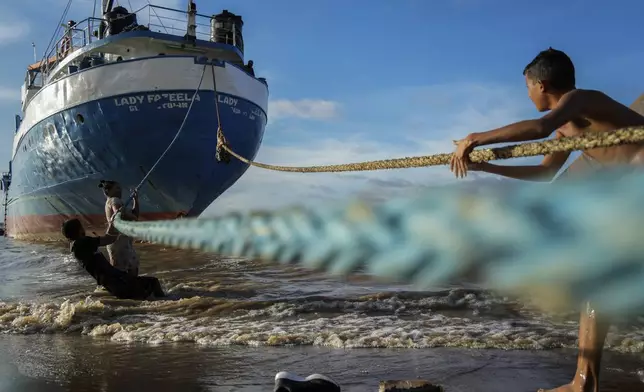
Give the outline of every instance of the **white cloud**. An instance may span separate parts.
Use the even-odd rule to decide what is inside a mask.
[[[333,130],[345,136],[334,138],[322,133],[311,134],[303,143],[272,145],[268,142],[262,146],[256,160],[260,162],[281,165],[305,166],[356,162],[449,152],[454,148],[452,140],[476,131],[482,131],[524,118],[528,105],[522,105],[515,94],[499,86],[484,88],[480,86],[445,86],[440,88],[409,88],[404,95],[399,91],[373,95],[360,100],[362,107],[347,107],[347,112],[352,112],[352,118],[334,124]],[[242,178],[209,207],[205,214],[220,214],[235,210],[273,209],[295,204],[310,205],[356,197],[372,200],[383,200],[420,191],[436,185],[457,183],[448,169],[443,167],[392,170],[352,173],[281,173],[251,167]],[[482,173],[472,173],[468,180],[498,180]],[[399,105],[394,105],[382,97],[395,96]],[[360,112],[374,114],[360,120]],[[269,127],[267,135],[277,131]],[[269,107],[269,116],[273,113],[274,107]]]
[[[0,46],[12,43],[26,38],[30,31],[30,25],[26,21],[22,22],[13,22],[9,21],[5,18],[0,18]]]
[[[14,102],[18,101],[20,96],[19,91],[18,89],[13,89],[5,87],[0,86],[0,102],[8,101],[10,102]]]
[[[333,119],[339,117],[339,110],[340,106],[337,102],[326,100],[303,99],[301,100],[274,100],[269,103],[269,119],[273,120],[281,118],[293,117],[297,118],[323,120]]]

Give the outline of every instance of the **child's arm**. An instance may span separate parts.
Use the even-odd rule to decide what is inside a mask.
[[[580,115],[588,105],[589,97],[592,98],[593,92],[581,90],[572,90],[564,95],[560,100],[556,107],[540,119],[520,121],[494,130],[480,133],[472,133],[465,138],[473,147],[491,144],[509,142],[517,142],[541,139],[549,136],[554,131]]]
[[[548,182],[552,180],[567,160],[570,154],[569,152],[558,152],[545,156],[541,164],[533,166],[505,166],[486,163],[475,164],[476,170],[520,180]]]
[[[570,155],[570,152],[558,152],[546,155],[539,165],[529,166],[504,166],[492,164],[485,162],[473,165],[477,171],[481,171],[502,176],[521,180],[534,181],[541,181],[546,182],[552,180],[565,163]],[[564,136],[557,130],[555,138],[560,138]]]
[[[109,235],[104,236],[85,236],[75,240],[72,246],[72,251],[75,256],[78,260],[91,260],[94,253],[98,251],[100,246],[106,246],[114,243],[118,237],[118,235],[113,236]]]
[[[106,230],[106,235],[104,236],[100,236],[96,237],[98,240],[98,246],[105,246],[113,244],[117,239],[118,239],[119,235],[118,233],[112,234],[109,233],[112,231],[112,222],[110,222],[107,229]]]
[[[108,233],[108,235],[97,237],[99,241],[99,246],[105,246],[113,244],[117,239],[119,235],[118,234],[114,235],[109,235]]]
[[[457,142],[457,148],[450,160],[450,170],[458,177],[466,177],[468,168],[469,155],[475,147],[483,145],[506,142],[513,142],[540,139],[547,137],[556,129],[576,118],[595,102],[601,100],[600,93],[594,91],[572,90],[562,97],[556,107],[540,119],[522,121],[494,130],[486,132],[469,134],[465,139]]]
[[[122,219],[132,221],[136,221],[138,217],[131,212],[126,209],[122,209],[121,211],[121,215]],[[114,198],[112,203],[111,205],[113,214],[116,214],[121,206],[123,206],[123,202],[119,199],[118,198]]]
[[[136,218],[138,220],[140,213],[139,203],[138,194],[136,191],[134,191],[133,196],[133,200],[132,213]]]

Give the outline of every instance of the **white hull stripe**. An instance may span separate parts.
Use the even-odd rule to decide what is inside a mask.
[[[93,101],[126,94],[155,91],[190,90],[196,89],[204,67],[192,56],[162,56],[107,64],[90,68],[70,75],[44,87],[32,98],[26,108],[22,122],[14,138],[13,149],[13,157],[22,138],[36,124],[54,114],[69,108]],[[268,90],[266,85],[231,64],[226,63],[222,66],[214,66],[218,92],[239,97],[254,103],[267,113],[268,99]],[[211,70],[206,70],[201,90],[214,90]]]

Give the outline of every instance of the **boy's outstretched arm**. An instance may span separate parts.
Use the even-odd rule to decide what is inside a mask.
[[[108,235],[98,237],[99,241],[99,246],[105,246],[113,244],[117,239],[119,234],[111,235],[108,234]]]
[[[113,244],[117,239],[118,239],[119,235],[118,233],[112,234],[109,233],[112,231],[112,222],[110,222],[107,229],[106,230],[106,235],[97,237],[98,239],[99,246],[105,246]]]
[[[574,119],[578,117],[587,105],[588,97],[592,92],[580,90],[572,90],[562,96],[556,107],[539,119],[521,121],[493,130],[485,132],[471,134],[466,137],[475,147],[490,144],[510,142],[517,142],[541,139],[547,137],[557,129]]]
[[[572,90],[564,95],[554,109],[540,119],[520,121],[491,131],[479,133],[471,133],[459,142],[456,150],[451,158],[450,167],[457,177],[465,177],[467,173],[467,166],[469,162],[469,155],[475,147],[489,144],[535,140],[547,137],[554,131],[580,115],[588,105],[589,95],[592,99],[592,92],[580,90]]]
[[[137,221],[138,220],[140,213],[138,202],[136,199],[133,202],[133,204],[131,212],[134,218],[135,217]]]
[[[132,209],[131,211],[133,216],[135,216],[137,221],[140,215],[139,201],[138,197],[138,193],[135,189],[132,195],[133,195],[133,202]]]
[[[138,215],[133,214],[133,213],[126,208],[125,208],[121,210],[121,217],[125,220],[130,221],[134,221],[138,220]],[[112,205],[112,210],[113,214],[116,214],[123,205],[123,202],[119,199],[119,200],[114,202]]]
[[[558,152],[552,154],[546,155],[541,164],[532,166],[506,166],[490,164],[486,162],[474,165],[477,171],[481,171],[515,179],[530,181],[547,182],[552,180],[565,163],[571,152]]]

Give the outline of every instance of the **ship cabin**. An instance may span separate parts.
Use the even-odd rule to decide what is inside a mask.
[[[61,26],[61,35],[53,46],[41,60],[29,65],[21,93],[21,100],[23,112],[31,99],[43,86],[85,69],[115,62],[160,56],[193,55],[230,63],[253,75],[253,71],[244,61],[244,45],[242,32],[243,22],[241,17],[225,10],[220,14],[209,16],[197,13],[197,7],[194,1],[189,0],[186,12],[149,3],[141,8],[133,11],[121,6],[114,7],[114,0],[103,0],[101,18],[90,17],[79,22],[69,21],[65,26]],[[16,121],[17,128],[20,121],[18,117]],[[266,83],[264,78],[257,79]]]

